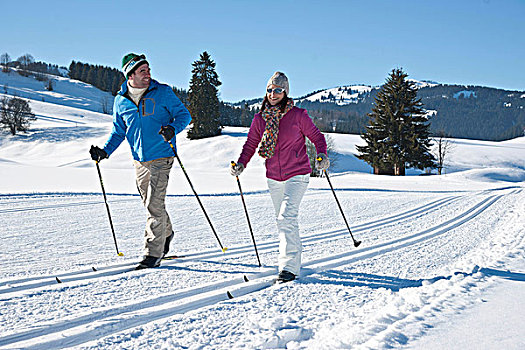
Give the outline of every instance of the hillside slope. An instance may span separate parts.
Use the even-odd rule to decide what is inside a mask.
[[[7,73],[0,71],[0,93],[26,98],[36,101],[45,102],[97,112],[103,112],[105,108],[111,110],[113,103],[113,97],[110,93],[102,91],[90,85],[80,81],[58,76],[41,74],[54,82],[52,92],[45,89],[47,82],[40,81],[31,76],[26,77],[19,75],[15,69],[11,67],[11,71]]]

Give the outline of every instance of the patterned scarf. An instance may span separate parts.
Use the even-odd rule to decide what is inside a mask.
[[[272,106],[266,107],[264,111],[260,114],[266,123],[265,130],[262,137],[258,153],[262,157],[266,159],[271,158],[274,154],[278,136],[280,119],[289,111],[293,108],[294,104],[292,99],[289,99],[286,105],[284,112],[281,112],[279,105]]]

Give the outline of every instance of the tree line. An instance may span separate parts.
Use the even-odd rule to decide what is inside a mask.
[[[72,61],[69,67],[69,78],[79,80],[92,85],[100,89],[100,90],[110,92],[114,97],[119,90],[121,85],[125,80],[124,76],[121,70],[114,68],[98,65],[93,65],[88,63],[84,63],[76,61]]]

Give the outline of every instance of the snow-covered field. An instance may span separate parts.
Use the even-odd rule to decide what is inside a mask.
[[[525,319],[525,137],[504,142],[456,140],[444,176],[371,176],[369,167],[351,155],[362,141],[357,135],[333,135],[340,158],[331,178],[355,237],[364,243],[355,249],[325,178],[313,179],[301,207],[300,222],[304,248],[302,275],[298,281],[273,287],[270,282],[276,273],[278,239],[261,159],[255,158],[240,177],[263,267],[258,266],[237,186],[228,171],[229,160],[236,160],[246,136],[246,128],[226,128],[222,136],[189,142],[182,133],[177,139],[180,157],[227,252],[223,254],[179,166],[172,168],[167,203],[176,233],[171,252],[185,257],[165,262],[156,270],[131,271],[140,257],[145,213],[135,187],[129,148],[125,144],[109,159],[100,163],[121,257],[116,253],[96,170],[87,153],[91,144],[103,145],[111,126],[111,117],[70,104],[66,107],[34,100],[30,102],[35,113],[55,118],[39,118],[28,135],[0,135],[0,146],[0,348],[49,349],[61,348],[176,349],[286,348],[291,349],[367,349],[392,348],[429,349],[525,349],[523,326]]]

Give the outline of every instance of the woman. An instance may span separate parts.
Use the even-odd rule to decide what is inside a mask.
[[[324,136],[313,123],[305,109],[294,107],[293,100],[289,98],[289,82],[285,74],[281,72],[276,72],[267,83],[267,91],[260,112],[255,115],[253,120],[240,156],[236,164],[230,167],[232,176],[240,175],[259,146],[259,155],[265,159],[266,175],[269,189],[275,210],[280,241],[279,250],[279,268],[278,283],[293,281],[300,274],[302,243],[299,236],[298,217],[298,211],[300,203],[309,183],[309,176],[311,169],[306,150],[305,136],[309,138],[315,146],[317,153],[316,168],[321,169],[327,169],[330,163],[326,154],[327,146]]]

